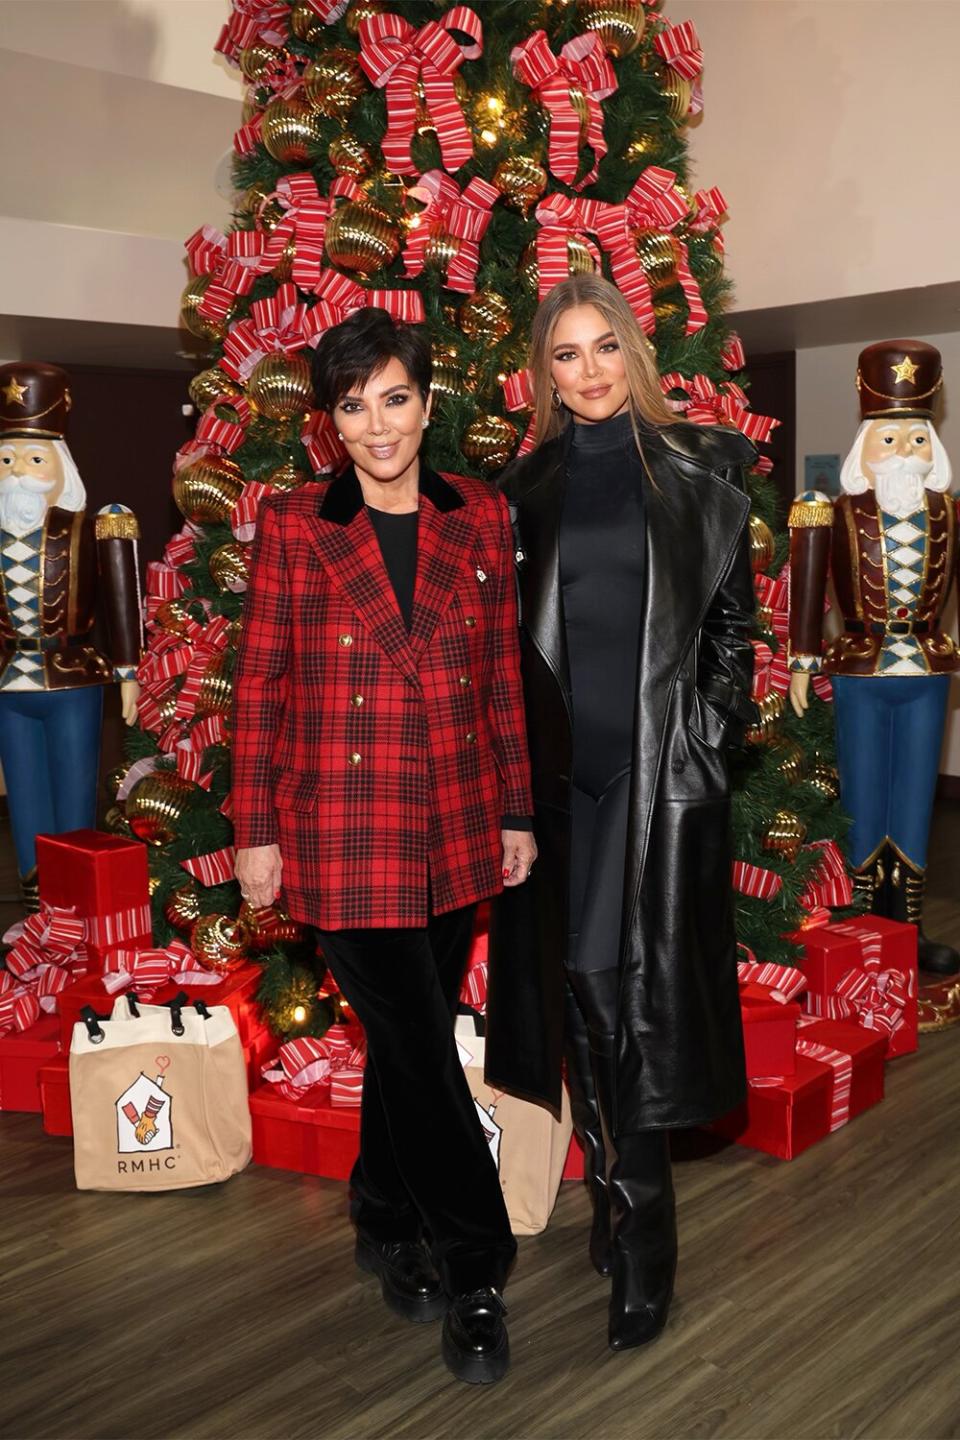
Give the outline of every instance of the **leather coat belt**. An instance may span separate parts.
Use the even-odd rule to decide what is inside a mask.
[[[65,633],[58,633],[37,638],[22,637],[10,638],[4,638],[0,643],[0,649],[6,653],[21,652],[44,652],[60,650],[74,644],[82,643],[85,637],[81,636],[71,636]]]
[[[903,635],[913,634],[923,635],[939,629],[939,622],[917,621],[866,622],[858,620],[846,619],[844,628],[848,633],[882,635],[886,634]]]

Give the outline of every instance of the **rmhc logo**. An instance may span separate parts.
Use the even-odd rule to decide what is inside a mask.
[[[147,1171],[160,1171],[162,1167],[169,1170],[176,1168],[176,1156],[168,1155],[162,1158],[158,1156],[142,1157],[129,1160],[117,1160],[117,1172],[121,1174],[132,1173],[143,1173]]]

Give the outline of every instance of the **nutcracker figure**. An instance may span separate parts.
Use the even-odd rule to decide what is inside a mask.
[[[135,723],[139,690],[135,677],[142,646],[137,544],[139,532],[135,514],[121,505],[107,505],[93,518],[85,514],[86,492],[64,437],[71,396],[65,371],[39,362],[0,365],[0,752],[25,907],[38,908],[34,836],[94,826],[104,684],[120,681],[124,720]],[[106,655],[90,644],[94,620],[103,619]]]
[[[842,806],[853,821],[849,842],[856,884],[877,914],[918,925],[920,967],[946,976],[960,969],[958,952],[923,935],[922,918],[928,837],[952,673],[960,667],[957,647],[940,627],[957,565],[957,502],[950,494],[951,466],[933,423],[934,403],[942,383],[940,354],[933,346],[914,340],[893,340],[871,345],[860,354],[857,381],[862,422],[841,471],[841,496],[834,502],[815,490],[801,495],[790,511],[790,700],[798,716],[807,709],[810,674],[821,669],[832,677]],[[828,568],[831,572],[844,627],[821,660],[821,631]]]

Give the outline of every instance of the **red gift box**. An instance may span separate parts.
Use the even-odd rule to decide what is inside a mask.
[[[359,1152],[360,1107],[331,1106],[329,1086],[310,1086],[298,1100],[283,1097],[275,1084],[263,1083],[250,1097],[254,1162],[261,1165],[341,1180],[348,1179]]]
[[[886,1059],[914,1052],[918,1044],[917,1017],[918,999],[917,928],[874,915],[867,915],[801,932],[795,937],[804,949],[803,958],[798,962],[809,980],[805,1008],[807,1013],[825,1019],[850,1021],[887,1038]]]
[[[41,1112],[41,1101],[38,1073],[42,1065],[57,1055],[59,1048],[59,1027],[56,1016],[44,1016],[24,1031],[12,1031],[0,1037],[0,1110]]]
[[[883,1099],[885,1038],[847,1022],[821,1021],[802,1016],[799,1022],[795,1072],[771,1084],[751,1084],[746,1103],[714,1123],[712,1129],[739,1144],[790,1160],[814,1143]]]
[[[87,923],[88,974],[100,971],[104,953],[119,944],[152,946],[152,927],[149,898],[146,850],[145,844],[87,828],[54,835],[38,835],[36,839],[37,866],[41,901],[55,907],[70,909]]]
[[[786,1003],[772,999],[770,987],[752,983],[740,985],[740,1000],[746,1060],[747,1079],[791,1075],[795,1072],[797,1024],[801,1013],[800,1005],[795,1002]]]
[[[159,1004],[171,999],[182,990],[191,1002],[200,999],[209,1007],[226,1005],[233,1016],[242,1045],[246,1047],[264,1029],[260,1010],[255,998],[262,974],[261,966],[252,963],[239,966],[214,985],[179,986],[173,981],[167,982],[154,993],[150,1003]],[[107,991],[100,976],[87,975],[69,985],[59,996],[59,1011],[61,1043],[64,1050],[69,1050],[74,1026],[81,1018],[81,1009],[90,1004],[99,1016],[109,1016],[117,996]]]
[[[69,1083],[69,1054],[60,1054],[41,1066],[38,1075],[44,1131],[49,1135],[66,1136],[73,1135]]]
[[[585,1157],[584,1150],[575,1132],[571,1138],[564,1167],[561,1178],[562,1181],[571,1180],[583,1181],[585,1173]]]

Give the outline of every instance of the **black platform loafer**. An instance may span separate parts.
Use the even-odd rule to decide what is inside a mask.
[[[382,1243],[362,1234],[357,1237],[355,1257],[358,1268],[380,1278],[383,1298],[388,1307],[401,1317],[419,1323],[434,1322],[446,1313],[448,1301],[433,1267],[421,1243],[412,1241]]]
[[[507,1309],[498,1292],[490,1287],[455,1296],[451,1301],[444,1323],[442,1339],[442,1353],[445,1364],[456,1378],[472,1384],[488,1384],[500,1380],[509,1369],[509,1342],[505,1321]]]

